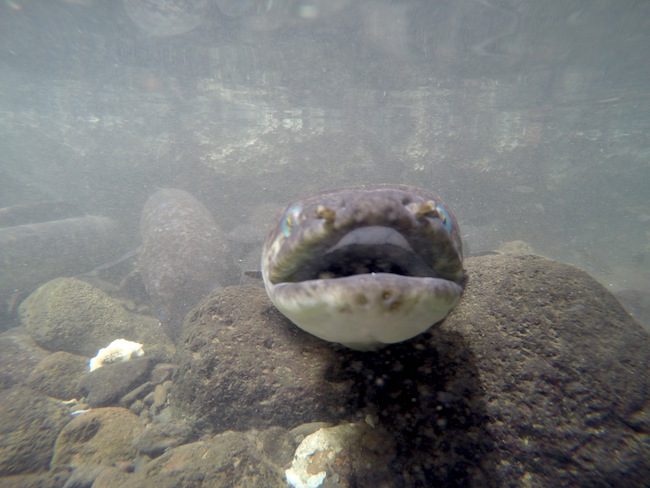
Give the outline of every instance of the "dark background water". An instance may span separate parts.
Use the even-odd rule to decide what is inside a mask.
[[[138,242],[137,224],[144,200],[159,187],[183,187],[206,204],[227,233],[250,221],[262,204],[282,205],[289,200],[320,189],[369,182],[413,183],[439,192],[458,214],[471,253],[495,248],[507,240],[524,240],[540,253],[584,267],[612,290],[650,290],[650,2],[643,0],[447,0],[284,0],[106,1],[93,0],[7,0],[0,4],[0,207],[40,201],[66,200],[87,213],[109,216],[119,221],[127,242],[118,254]]]

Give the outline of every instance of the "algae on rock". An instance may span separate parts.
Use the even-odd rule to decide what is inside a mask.
[[[42,285],[29,296],[19,307],[21,321],[33,339],[41,346],[52,351],[61,351],[93,357],[99,348],[104,347],[115,339],[122,338],[143,343],[146,355],[152,349],[172,351],[173,347],[170,340],[165,336],[157,319],[125,310],[121,304],[99,289],[81,280],[74,278],[58,278]]]

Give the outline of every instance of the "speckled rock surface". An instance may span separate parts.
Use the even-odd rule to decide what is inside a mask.
[[[467,260],[466,265],[470,279],[462,303],[433,334],[460,334],[473,353],[488,421],[486,427],[498,455],[495,473],[497,479],[536,486],[643,486],[650,477],[650,396],[650,376],[650,336],[640,325],[631,319],[612,294],[584,272],[576,268],[535,256],[487,256]]]
[[[245,285],[244,287],[228,287],[208,298],[186,318],[178,360],[180,368],[171,393],[172,404],[186,415],[197,420],[202,428],[218,432],[228,429],[245,430],[251,428],[263,428],[276,425],[290,427],[311,420],[327,420],[336,418],[341,414],[340,395],[350,388],[345,377],[329,381],[332,368],[338,365],[336,353],[317,339],[291,326],[270,304],[263,289]]]
[[[123,408],[110,407],[94,409],[80,415],[69,422],[57,437],[51,464],[52,468],[75,467],[87,464],[112,465],[120,462],[129,463],[135,458],[136,452],[132,445],[133,439],[140,434],[143,428],[140,420],[136,415]]]
[[[65,487],[69,474],[68,472],[63,471],[56,473],[48,472],[24,474],[20,475],[4,476],[0,477],[0,485],[3,488],[58,488]]]
[[[148,463],[137,472],[127,477],[115,472],[104,474],[101,486],[116,486],[115,481],[120,481],[123,488],[169,488],[184,487],[188,488],[215,487],[245,487],[286,488],[282,465],[290,461],[296,444],[287,432],[280,428],[273,428],[260,432],[253,431],[248,433],[228,431],[207,439],[174,448]],[[118,477],[112,484],[109,475]]]
[[[154,365],[152,358],[143,357],[119,363],[108,364],[84,375],[80,382],[80,389],[84,394],[89,405],[94,408],[112,405],[116,405],[121,398],[137,386],[145,382]]]
[[[61,351],[50,354],[38,363],[28,377],[27,384],[35,390],[52,397],[63,400],[67,400],[80,397],[81,393],[79,386],[79,381],[88,368],[88,358]]]
[[[145,350],[173,348],[171,342],[162,332],[159,322],[154,318],[129,312],[118,302],[99,289],[83,281],[73,278],[58,278],[43,285],[33,292],[19,307],[21,321],[33,339],[41,346],[51,351],[63,351],[91,357],[95,355],[99,349],[106,346],[115,339],[121,338],[145,344]]]
[[[139,453],[152,457],[157,457],[167,450],[189,442],[197,438],[197,434],[193,430],[191,425],[185,422],[179,421],[173,421],[169,422],[150,423],[135,440],[133,444]]]
[[[23,328],[14,328],[0,333],[0,390],[11,387],[17,384],[24,384],[31,373],[38,363],[43,359],[48,356],[49,352],[38,346]]]
[[[258,289],[233,287],[211,296],[187,316],[174,392],[177,414],[198,416],[200,426],[217,431],[235,427],[241,429],[273,423],[288,426],[310,421],[367,419],[385,429],[395,442],[396,456],[391,468],[403,486],[643,486],[650,475],[648,380],[650,341],[647,333],[623,310],[615,298],[587,274],[575,268],[534,256],[500,256],[473,257],[465,262],[470,281],[459,304],[444,322],[414,340],[371,353],[359,353],[314,340],[282,318]]]
[[[57,436],[69,419],[68,410],[59,402],[25,387],[18,386],[0,393],[0,473],[5,476],[10,474],[37,472],[47,469],[51,458],[54,444]]]
[[[123,487],[132,475],[122,470],[114,467],[104,467],[104,468],[95,479],[92,485],[93,488],[113,488],[117,486]]]

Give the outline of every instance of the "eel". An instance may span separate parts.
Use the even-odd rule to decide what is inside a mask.
[[[261,259],[262,276],[267,294],[276,308],[296,325],[314,336],[360,351],[370,351],[415,337],[443,319],[456,304],[464,291],[465,275],[459,226],[453,213],[436,194],[413,186],[383,184],[345,188],[323,192],[289,204],[265,241]]]

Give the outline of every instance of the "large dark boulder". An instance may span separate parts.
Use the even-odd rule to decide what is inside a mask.
[[[443,324],[433,332],[432,347],[437,334],[448,332],[462,335],[473,353],[485,404],[486,427],[498,455],[496,474],[502,485],[559,486],[644,486],[650,478],[650,446],[647,442],[650,425],[649,381],[650,359],[650,336],[621,306],[615,297],[586,273],[576,268],[535,256],[487,256],[466,261],[470,280],[461,304]]]
[[[210,296],[186,318],[181,348],[178,358],[180,368],[172,392],[172,403],[187,415],[198,421],[202,429],[219,432],[230,429],[243,430],[277,425],[287,427],[313,420],[334,420],[340,417],[343,408],[339,401],[351,387],[349,380],[342,380],[330,370],[337,369],[338,353],[317,339],[304,333],[291,325],[270,303],[263,289],[251,286],[226,288]]]
[[[39,472],[47,469],[53,454],[54,446],[57,436],[69,420],[68,410],[61,402],[22,386],[18,386],[0,392],[0,477],[9,475]],[[1,477],[0,485],[4,486]]]
[[[343,421],[363,419],[386,430],[395,439],[396,455],[392,468],[403,486],[642,486],[650,476],[648,377],[650,362],[650,337],[626,312],[612,295],[588,275],[576,268],[535,256],[494,256],[467,259],[469,281],[461,302],[445,321],[410,342],[393,345],[375,353],[359,353],[319,341],[295,328],[273,309],[260,288],[231,287],[214,294],[188,315],[179,354],[180,366],[171,395],[176,412],[195,421],[206,431],[242,430],[280,425],[288,428],[307,421]]]

